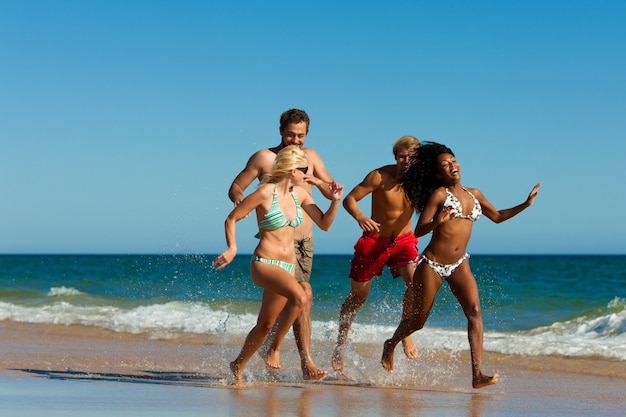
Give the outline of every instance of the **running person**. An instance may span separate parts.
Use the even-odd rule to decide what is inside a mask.
[[[370,291],[373,278],[382,275],[384,265],[389,268],[393,278],[401,276],[406,286],[402,304],[402,319],[410,316],[413,294],[411,283],[416,261],[418,256],[417,241],[412,229],[413,207],[400,187],[400,177],[407,168],[411,157],[419,147],[419,140],[412,136],[403,136],[394,143],[393,152],[396,161],[396,165],[388,165],[372,170],[345,198],[343,204],[345,208],[357,221],[363,232],[354,247],[355,251],[351,262],[350,279],[350,293],[341,305],[337,343],[332,356],[332,368],[341,374],[344,372],[345,360],[344,348],[347,343],[349,331],[359,309],[366,301]],[[409,335],[402,341],[406,357],[413,358],[417,357],[417,349]],[[366,216],[359,208],[358,202],[371,193],[371,217]]]

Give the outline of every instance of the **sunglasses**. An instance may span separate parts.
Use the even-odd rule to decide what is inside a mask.
[[[306,174],[308,170],[308,166],[304,167],[300,167],[296,168],[295,169],[300,171],[305,174]]]

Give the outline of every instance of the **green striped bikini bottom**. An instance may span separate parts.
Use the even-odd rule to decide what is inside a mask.
[[[253,256],[252,259],[254,261],[259,261],[268,264],[278,266],[282,268],[289,273],[293,272],[295,268],[295,264],[289,263],[283,261],[271,259],[268,259],[257,256]]]

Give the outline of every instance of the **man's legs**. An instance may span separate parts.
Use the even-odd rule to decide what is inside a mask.
[[[311,345],[312,329],[311,312],[313,296],[310,281],[312,268],[314,249],[314,241],[313,236],[298,240],[294,240],[294,245],[297,261],[295,274],[295,278],[305,291],[308,298],[308,302],[298,318],[293,325],[293,330],[298,352],[300,356],[303,379],[308,380],[317,380],[326,376],[327,372],[316,367],[311,354]]]
[[[410,317],[412,313],[414,295],[413,288],[413,277],[416,267],[415,261],[410,263],[400,269],[400,274],[406,286],[406,289],[403,297],[402,306],[402,321]],[[418,350],[411,337],[412,336],[408,336],[402,340],[403,349],[405,354],[409,359],[417,358]]]
[[[366,302],[371,286],[371,280],[366,282],[360,282],[350,279],[351,290],[348,296],[344,301],[341,308],[338,326],[339,326],[337,345],[333,353],[332,362],[333,369],[339,373],[343,373],[343,369],[345,365],[345,358],[344,347],[347,342],[348,335],[351,325],[355,318],[358,310]]]
[[[415,271],[417,266],[418,252],[417,248],[418,240],[412,232],[409,232],[397,237],[395,243],[390,249],[391,254],[387,264],[391,271],[393,277],[401,276],[406,286],[402,302],[402,314],[401,321],[408,319],[412,313],[414,294],[413,284]],[[404,352],[409,359],[413,359],[417,357],[418,350],[410,336],[406,336],[402,341]]]
[[[293,331],[301,362],[301,367],[304,380],[317,380],[323,378],[328,372],[318,369],[315,364],[312,357],[310,348],[311,344],[312,326],[311,316],[312,300],[312,286],[307,282],[304,281],[299,283],[302,287],[307,295],[307,303],[299,316],[293,324]]]

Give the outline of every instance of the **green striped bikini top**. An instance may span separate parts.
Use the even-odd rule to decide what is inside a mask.
[[[303,217],[301,207],[297,198],[292,189],[290,191],[297,208],[297,215],[295,219],[290,221],[286,219],[278,203],[278,197],[275,184],[274,192],[271,207],[260,222],[258,224],[259,229],[272,230],[287,226],[296,227],[302,223]]]

